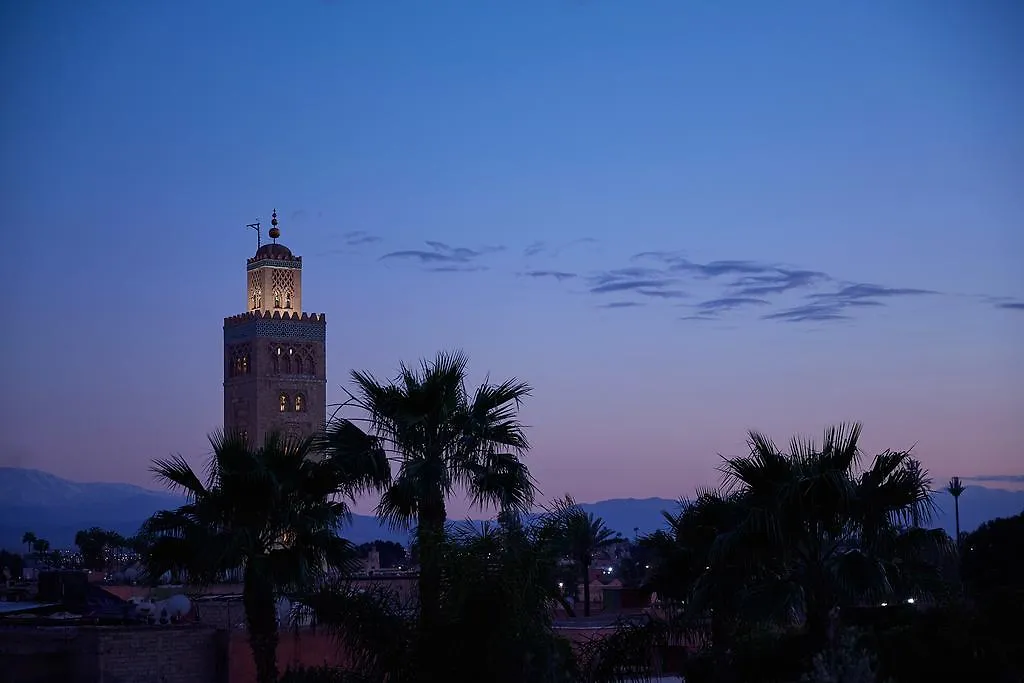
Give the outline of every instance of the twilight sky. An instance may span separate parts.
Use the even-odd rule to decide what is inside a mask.
[[[570,490],[579,499],[684,495],[716,478],[717,453],[739,454],[749,427],[786,439],[843,420],[863,420],[869,450],[912,446],[936,477],[1021,474],[1019,424],[1024,402],[1024,6],[1014,0],[866,2],[658,0],[203,1],[63,0],[9,3],[0,11],[3,106],[0,111],[0,169],[9,276],[0,465],[35,467],[74,479],[151,484],[149,461],[176,451],[200,464],[209,450],[204,436],[222,421],[222,317],[245,311],[245,260],[256,246],[246,224],[279,209],[284,243],[304,257],[304,306],[327,314],[329,396],[336,401],[352,367],[383,374],[442,348],[464,347],[478,379],[516,375],[536,386],[524,413],[534,447],[528,461],[547,498]]]

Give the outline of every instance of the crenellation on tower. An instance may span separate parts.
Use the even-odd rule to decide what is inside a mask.
[[[326,315],[304,312],[301,306],[301,281],[302,259],[276,240],[280,235],[275,211],[270,234],[274,243],[259,245],[255,255],[247,259],[246,269],[247,291],[247,312],[224,318],[224,428],[241,430],[258,443],[273,429],[297,437],[310,436],[326,422]]]

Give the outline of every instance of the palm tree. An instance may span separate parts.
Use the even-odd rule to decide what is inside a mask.
[[[509,683],[528,680],[540,683],[568,683],[575,681],[570,644],[554,633],[552,602],[563,599],[557,587],[558,564],[563,552],[559,539],[549,533],[555,528],[544,519],[531,523],[508,511],[500,514],[497,522],[447,524],[442,554],[442,586],[439,631],[444,635],[435,639],[438,660],[443,661],[447,680],[476,680]],[[422,680],[422,670],[406,653],[420,649],[415,619],[396,595],[379,586],[367,588],[343,581],[299,597],[300,614],[309,610],[317,623],[333,631],[349,658],[350,667],[371,679],[400,683]]]
[[[415,370],[402,363],[397,379],[382,383],[368,373],[356,371],[351,374],[356,390],[348,404],[364,412],[364,417],[334,419],[328,428],[324,446],[325,453],[345,452],[353,444],[372,444],[387,451],[398,463],[398,471],[381,496],[377,511],[379,517],[395,526],[415,524],[420,563],[419,583],[419,644],[426,659],[437,649],[431,645],[439,618],[441,587],[441,548],[447,516],[446,499],[458,489],[463,489],[480,508],[489,506],[525,512],[533,502],[535,487],[521,458],[528,449],[528,442],[516,412],[531,388],[513,378],[494,385],[486,381],[471,393],[466,388],[467,357],[460,352],[441,353]],[[424,674],[433,669],[424,661]],[[365,420],[365,430],[355,424]]]
[[[958,476],[954,476],[949,481],[946,487],[946,491],[954,498],[955,516],[956,546],[958,553],[961,548],[961,534],[959,508],[959,498],[965,491],[966,487]]]
[[[243,601],[259,683],[271,683],[277,680],[277,594],[322,581],[329,572],[348,570],[355,558],[351,544],[336,534],[350,510],[344,499],[378,484],[367,472],[377,472],[383,453],[362,452],[363,463],[350,461],[357,455],[350,451],[339,457],[314,458],[313,439],[293,440],[270,433],[261,447],[253,448],[243,434],[218,432],[210,438],[213,450],[205,483],[180,456],[155,461],[151,471],[170,489],[185,495],[185,503],[177,509],[158,512],[145,523],[141,533],[151,539],[146,562],[150,575],[159,576],[168,571],[183,570],[192,584],[207,585],[230,570],[243,570]]]
[[[22,538],[22,543],[26,544],[27,548],[27,554],[32,552],[33,545],[37,539],[37,537],[35,533],[31,531],[26,531]]]
[[[721,650],[727,649],[738,610],[737,595],[745,577],[745,568],[720,561],[711,566],[711,554],[719,535],[733,529],[743,517],[743,507],[738,499],[717,489],[701,488],[693,498],[680,500],[677,513],[662,511],[668,527],[642,538],[641,543],[652,551],[654,561],[646,585],[659,596],[669,623],[691,640],[705,638],[708,634],[705,628],[707,613],[711,615],[711,644]]]
[[[743,515],[733,528],[719,535],[711,552],[711,567],[720,562],[746,568],[747,585],[739,587],[747,607],[761,607],[756,616],[776,618],[802,614],[809,634],[820,643],[827,639],[833,608],[891,594],[896,577],[892,538],[906,529],[920,527],[933,513],[929,478],[907,451],[877,454],[867,468],[860,469],[859,423],[828,428],[820,445],[795,437],[787,453],[782,453],[768,437],[756,432],[749,432],[749,456],[725,459],[722,467],[728,491],[742,505]]]
[[[565,552],[572,558],[583,581],[584,599],[584,616],[590,617],[590,569],[594,554],[600,550],[621,541],[621,537],[606,526],[603,519],[585,511],[577,505],[571,496],[566,495],[563,499],[555,502],[549,512],[552,523],[556,525],[564,545]]]

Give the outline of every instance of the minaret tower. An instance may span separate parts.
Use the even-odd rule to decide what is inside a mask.
[[[224,319],[224,426],[227,431],[242,430],[255,446],[261,444],[268,432],[276,431],[295,437],[304,437],[314,434],[326,422],[326,380],[325,363],[326,319],[324,314],[310,314],[302,311],[302,259],[276,240],[281,236],[275,208],[268,233],[272,244],[260,244],[258,223],[248,226],[257,229],[258,241],[256,254],[247,260],[247,312]]]

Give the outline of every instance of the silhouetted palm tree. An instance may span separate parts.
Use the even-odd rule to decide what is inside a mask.
[[[711,611],[711,642],[715,647],[726,648],[738,612],[740,591],[746,577],[746,568],[721,561],[711,565],[712,550],[719,535],[736,527],[746,514],[738,498],[717,489],[698,489],[694,498],[680,500],[678,512],[662,512],[668,528],[651,533],[640,542],[653,553],[652,569],[647,582],[648,588],[657,593],[669,622],[681,629],[692,639],[705,637],[705,615]]]
[[[572,497],[568,495],[553,504],[548,512],[550,523],[555,525],[566,553],[573,559],[583,583],[584,597],[584,616],[590,617],[590,570],[594,554],[600,550],[620,541],[620,537],[606,526],[603,519],[585,511],[575,503]]]
[[[22,538],[22,543],[26,544],[27,548],[27,553],[32,553],[33,545],[37,539],[37,537],[35,533],[31,531],[26,531]]]
[[[949,481],[946,487],[947,492],[954,498],[955,516],[956,546],[959,553],[961,547],[961,534],[959,510],[959,497],[964,493],[966,487],[958,476],[954,476]]]
[[[710,557],[712,568],[718,561],[747,568],[748,585],[743,588],[749,608],[758,607],[761,615],[803,614],[811,637],[822,642],[828,632],[831,612],[835,607],[891,594],[900,566],[893,539],[905,529],[919,527],[932,516],[930,479],[908,452],[887,451],[876,456],[866,469],[860,469],[859,423],[828,428],[820,445],[800,438],[792,439],[788,453],[781,452],[765,435],[750,431],[748,456],[726,459],[722,467],[727,487],[744,510],[740,523],[717,538]]]
[[[271,683],[277,680],[276,646],[278,641],[276,600],[279,593],[317,584],[331,571],[346,571],[356,559],[350,543],[336,535],[350,508],[343,499],[378,484],[372,474],[380,469],[382,454],[362,453],[365,462],[342,461],[340,457],[313,458],[313,439],[290,440],[271,433],[261,447],[253,448],[242,434],[216,434],[210,438],[213,450],[205,483],[180,456],[154,462],[152,471],[168,488],[185,494],[186,503],[177,509],[158,512],[145,523],[141,533],[150,540],[145,564],[153,577],[168,571],[184,570],[191,584],[206,585],[231,570],[243,570],[243,601],[259,683]]]
[[[344,437],[348,442],[377,444],[398,462],[398,471],[382,495],[377,510],[379,517],[395,526],[415,524],[420,565],[419,584],[419,645],[424,674],[428,679],[434,669],[426,663],[438,650],[430,641],[437,636],[441,591],[441,548],[447,516],[446,499],[458,489],[466,491],[475,504],[516,511],[529,510],[536,490],[521,457],[528,450],[528,441],[517,414],[521,401],[532,391],[528,385],[513,379],[496,384],[483,383],[471,393],[466,386],[467,357],[460,352],[442,353],[415,369],[402,364],[397,379],[385,383],[364,372],[352,372],[355,389],[349,404],[365,412],[365,418],[336,419],[328,426],[326,452],[335,452],[331,440]],[[365,419],[365,430],[355,424],[359,419]]]

